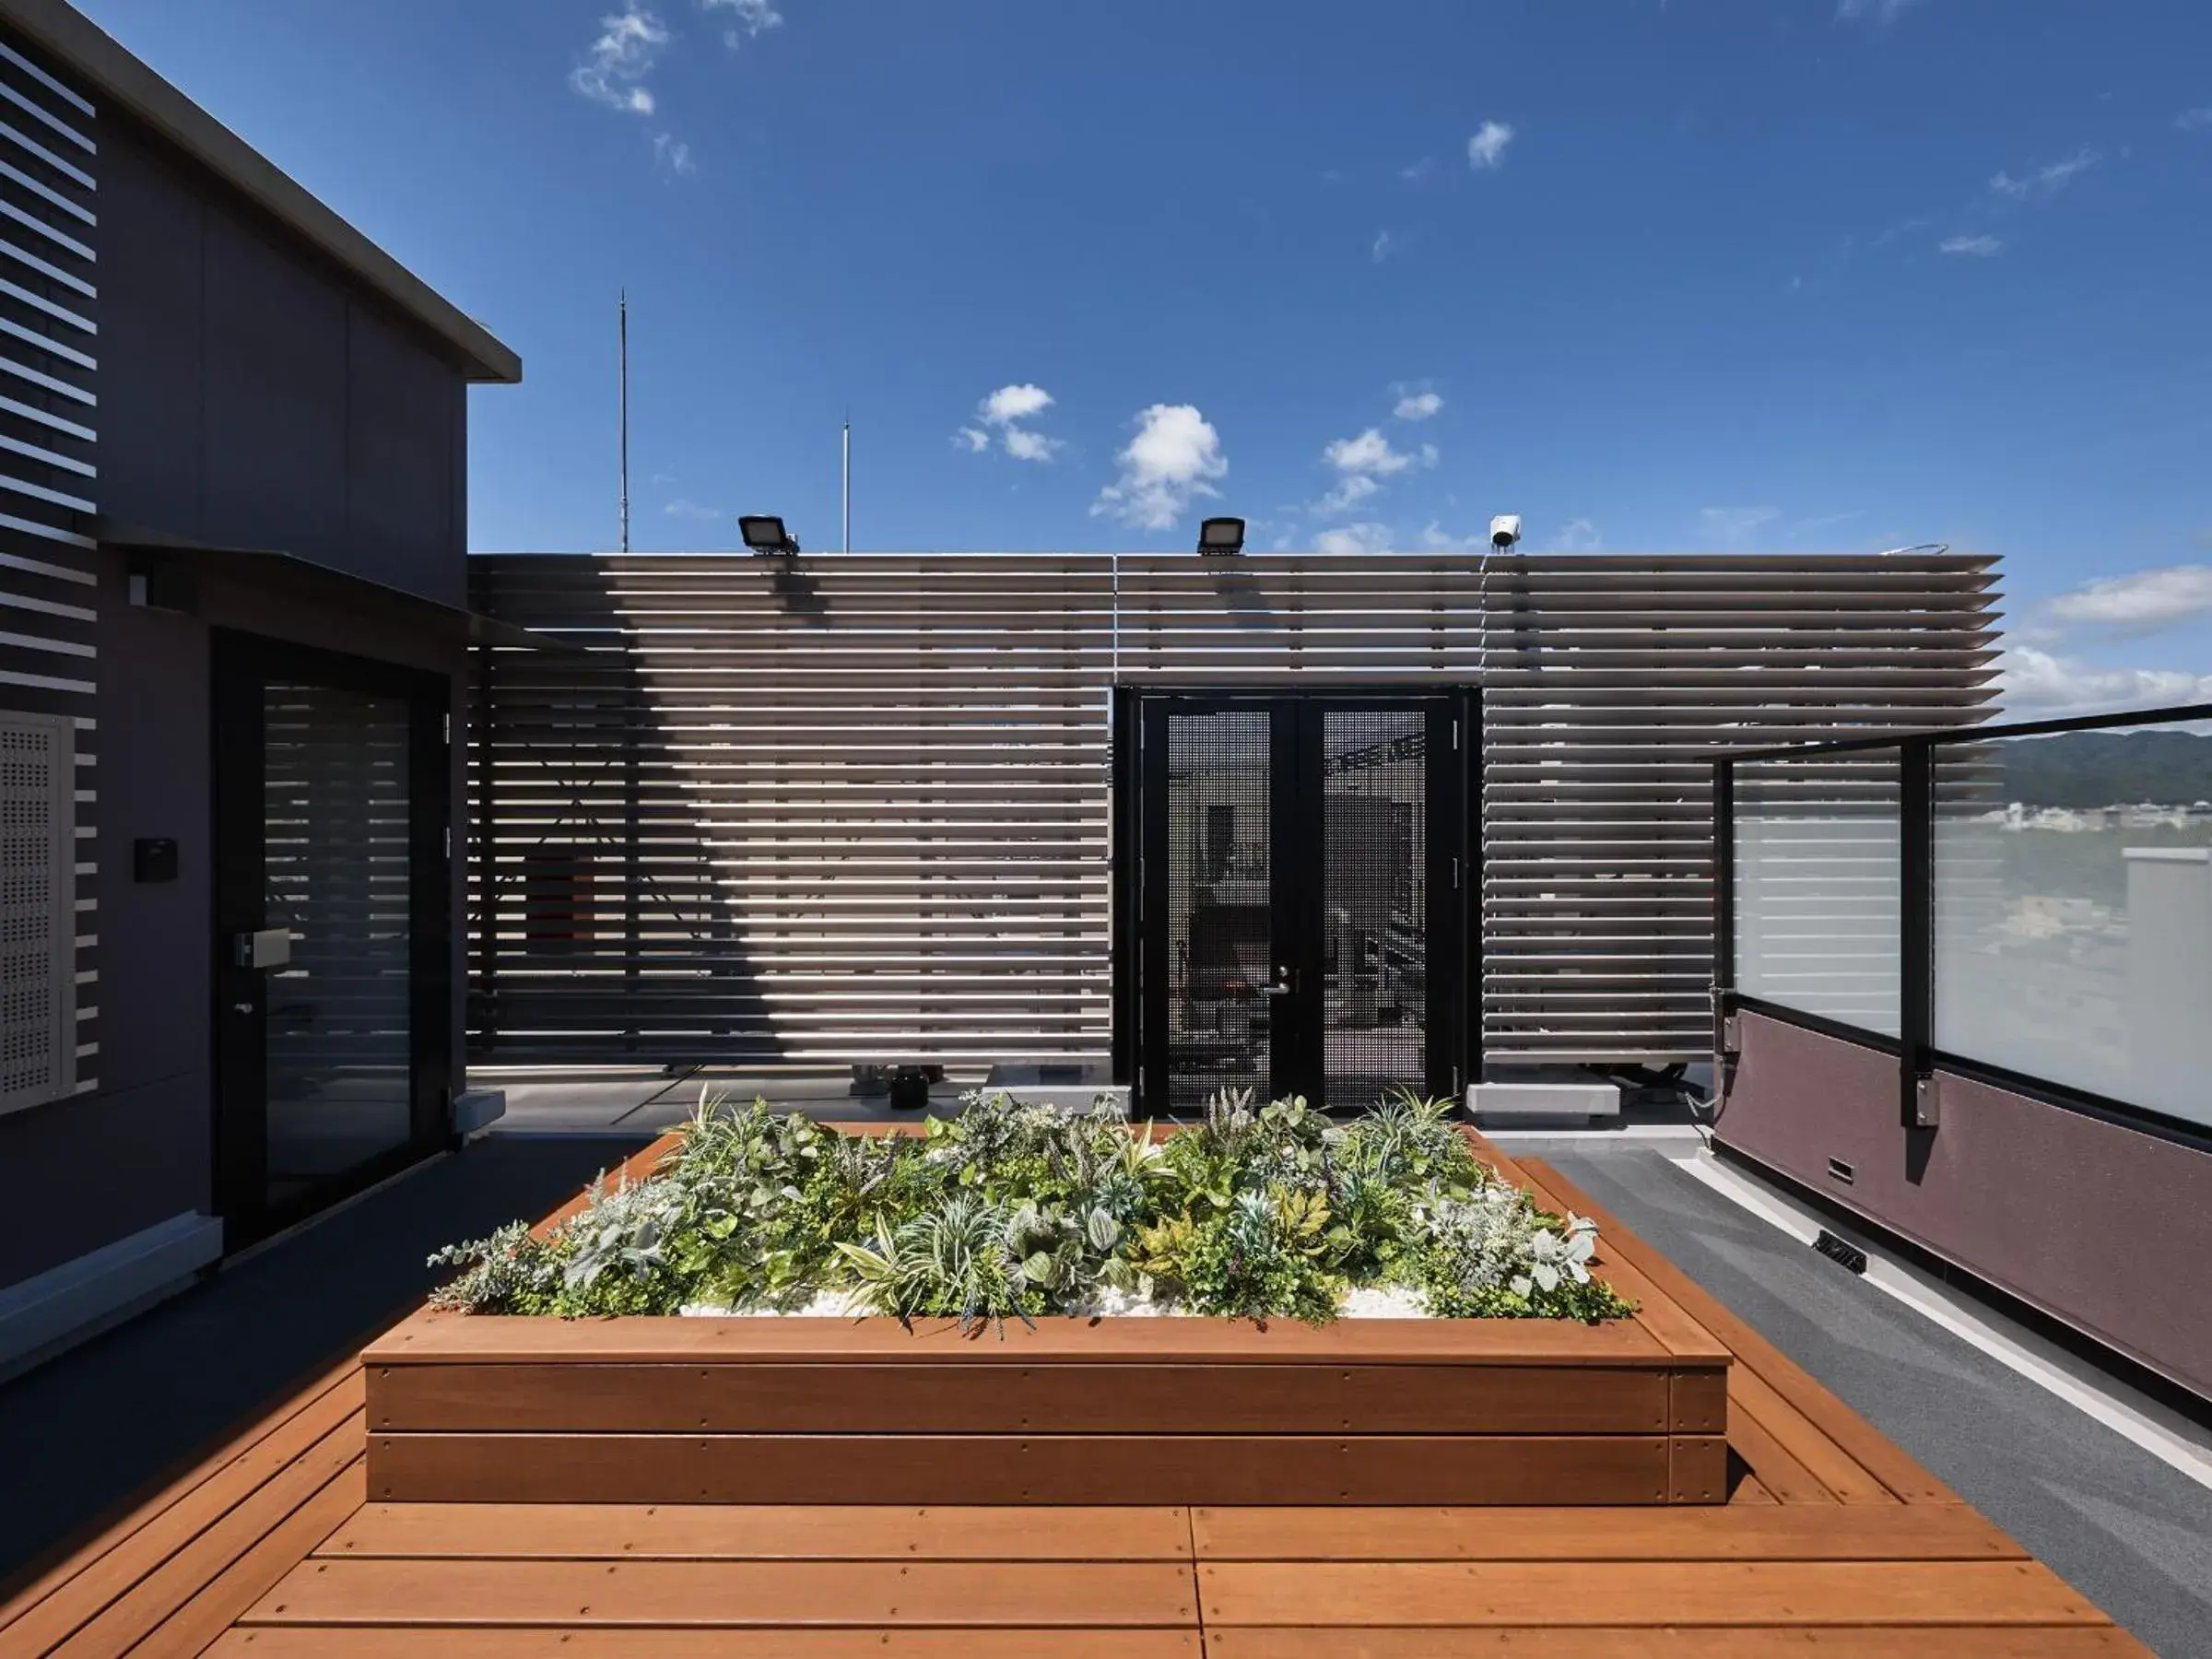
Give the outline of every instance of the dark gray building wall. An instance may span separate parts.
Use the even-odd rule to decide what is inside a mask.
[[[458,732],[464,646],[426,630],[394,601],[318,602],[227,582],[204,582],[196,617],[130,606],[124,557],[100,553],[98,638],[104,674],[95,700],[101,741],[96,881],[102,1050],[88,1065],[100,1080],[93,1093],[0,1117],[0,1166],[11,1172],[11,1223],[0,1231],[0,1287],[186,1211],[211,1210],[213,1147],[210,629],[223,627],[453,675]],[[179,841],[179,877],[173,883],[135,883],[131,843],[139,837],[172,837]],[[454,1055],[461,1055],[462,1005],[458,989],[450,1013]],[[462,931],[455,926],[454,984],[461,985]],[[456,744],[454,800],[461,799]]]
[[[2212,1154],[1954,1075],[1938,1073],[1940,1128],[1907,1131],[1900,1117],[1898,1061],[1890,1054],[1747,1011],[1740,1015],[1741,1058],[1716,1130],[1722,1144],[1771,1167],[2198,1391],[2212,1396],[2212,1323],[2199,1315],[2212,1300]],[[1848,1187],[1828,1172],[1831,1156],[1853,1166]]]
[[[111,519],[212,544],[286,551],[450,605],[465,602],[466,385],[459,371],[278,229],[123,118],[104,123],[100,158],[100,503]]]
[[[418,334],[370,301],[338,271],[122,115],[99,122],[98,505],[110,521],[210,545],[284,551],[446,605],[465,601],[465,380]],[[330,581],[270,587],[202,576],[195,616],[131,606],[124,556],[106,548],[85,557],[99,577],[91,707],[89,792],[79,820],[96,830],[86,857],[98,865],[82,932],[98,939],[82,1000],[100,1013],[80,1073],[95,1086],[75,1098],[0,1116],[0,1168],[9,1174],[11,1219],[0,1231],[0,1288],[213,1201],[210,629],[225,627],[452,674],[453,733],[461,733],[465,646],[416,608]],[[132,841],[170,835],[180,842],[179,879],[144,887],[132,881]],[[455,857],[453,1031],[456,1067],[462,1052],[461,860]],[[453,801],[463,801],[459,741],[453,744]]]

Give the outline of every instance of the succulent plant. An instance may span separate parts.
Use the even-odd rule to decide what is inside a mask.
[[[488,1312],[582,1314],[668,1312],[691,1305],[793,1309],[829,1290],[899,1318],[952,1317],[965,1329],[1051,1314],[1094,1312],[1109,1296],[1136,1297],[1201,1314],[1328,1320],[1352,1287],[1395,1286],[1418,1291],[1434,1314],[1605,1318],[1627,1307],[1591,1274],[1596,1228],[1583,1218],[1551,1218],[1476,1159],[1443,1103],[1396,1094],[1365,1117],[1340,1125],[1296,1097],[1255,1106],[1252,1091],[1221,1089],[1194,1127],[1157,1143],[1106,1107],[1073,1115],[994,1092],[969,1094],[959,1117],[927,1120],[921,1138],[848,1135],[755,1101],[735,1106],[704,1090],[677,1149],[651,1180],[595,1185],[580,1213],[541,1236],[519,1223],[431,1258],[460,1273],[436,1294],[439,1305]]]

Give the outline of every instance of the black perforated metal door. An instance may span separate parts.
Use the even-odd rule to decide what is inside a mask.
[[[1427,976],[1429,933],[1429,712],[1416,708],[1319,709],[1322,792],[1319,819],[1323,1068],[1322,1097],[1333,1106],[1359,1110],[1396,1090],[1425,1091],[1429,1082]]]
[[[1276,915],[1276,748],[1292,715],[1287,705],[1264,703],[1221,708],[1181,701],[1159,707],[1147,731],[1158,746],[1159,791],[1152,830],[1158,898],[1152,933],[1162,975],[1156,1002],[1163,1109],[1178,1113],[1198,1110],[1207,1095],[1227,1085],[1268,1099],[1276,1080],[1277,1006],[1288,991]]]
[[[1249,695],[1127,692],[1117,756],[1117,1021],[1133,1027],[1115,1047],[1146,1112],[1193,1113],[1218,1088],[1250,1088],[1259,1100],[1299,1094],[1334,1110],[1361,1110],[1395,1089],[1444,1094],[1459,1088],[1475,1024],[1466,1002],[1468,872],[1465,770],[1473,744],[1473,700],[1467,694]]]

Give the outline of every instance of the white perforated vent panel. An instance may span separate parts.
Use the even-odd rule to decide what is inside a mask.
[[[73,1092],[75,1083],[74,1001],[75,954],[74,747],[72,724],[59,716],[0,712],[0,1112],[35,1105]]]

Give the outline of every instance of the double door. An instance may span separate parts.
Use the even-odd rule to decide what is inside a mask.
[[[1188,1115],[1220,1088],[1250,1088],[1257,1100],[1296,1094],[1332,1111],[1361,1111],[1394,1089],[1451,1096],[1466,1077],[1473,1031],[1468,916],[1474,884],[1467,771],[1477,746],[1472,692],[1389,689],[1302,694],[1122,690],[1116,709],[1116,1063],[1143,1112]]]

